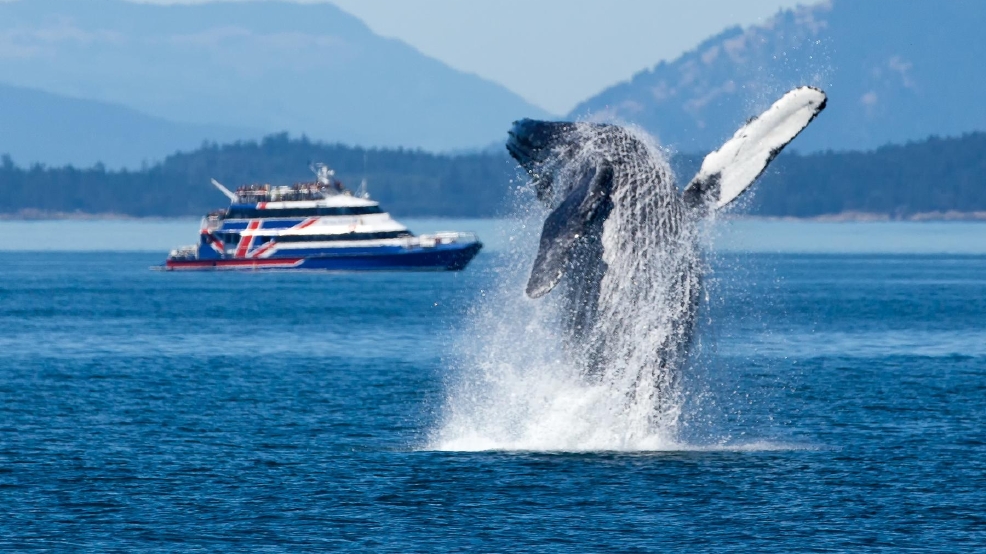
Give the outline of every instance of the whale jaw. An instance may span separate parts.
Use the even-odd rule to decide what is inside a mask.
[[[515,122],[508,134],[506,145],[508,152],[530,176],[532,185],[540,201],[549,207],[554,193],[555,173],[568,161],[579,146],[578,137],[579,124],[567,122],[558,122],[523,119]]]

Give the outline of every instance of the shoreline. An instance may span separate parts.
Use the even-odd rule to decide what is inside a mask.
[[[920,212],[911,214],[897,215],[879,213],[851,211],[807,217],[783,216],[725,215],[722,219],[729,221],[763,221],[834,223],[845,223],[849,222],[860,223],[918,222],[986,222],[986,211],[961,212],[954,210],[943,211]]]
[[[899,215],[851,211],[807,217],[785,216],[762,216],[739,214],[725,214],[719,218],[724,221],[804,222],[819,223],[879,223],[902,222],[986,222],[986,211],[963,212],[955,210],[945,211],[918,212],[913,214]],[[154,222],[201,219],[201,216],[190,215],[180,216],[136,216],[114,213],[52,212],[37,210],[22,210],[15,213],[0,213],[0,221],[40,222],[45,221],[139,221]],[[403,219],[467,219],[486,220],[509,219],[501,217],[470,217],[431,215],[399,215]]]
[[[114,213],[52,212],[37,210],[23,210],[13,213],[0,213],[0,221],[19,221],[23,222],[36,221],[159,221],[192,220],[201,219],[201,216],[136,216]]]

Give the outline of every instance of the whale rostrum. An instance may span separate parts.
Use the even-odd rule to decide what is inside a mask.
[[[751,119],[717,150],[707,155],[696,177],[680,192],[662,152],[637,130],[609,124],[536,121],[527,119],[515,122],[506,141],[509,153],[529,175],[538,199],[551,211],[545,220],[526,291],[530,298],[542,297],[564,282],[564,317],[571,331],[569,341],[589,372],[608,374],[610,379],[631,378],[650,382],[640,394],[665,394],[672,385],[692,336],[701,286],[701,266],[696,233],[701,220],[728,206],[752,185],[778,153],[826,107],[826,95],[816,88],[802,87],[789,91],[760,116]]]

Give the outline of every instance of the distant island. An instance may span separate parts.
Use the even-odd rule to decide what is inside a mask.
[[[194,151],[176,154],[139,170],[110,171],[101,165],[87,168],[34,166],[20,167],[8,156],[0,156],[0,218],[99,217],[176,217],[201,215],[228,202],[208,183],[212,177],[232,186],[257,182],[284,184],[311,178],[307,168],[310,161],[323,161],[335,168],[339,177],[353,188],[366,178],[371,195],[397,216],[466,217],[508,217],[526,180],[506,154],[496,151],[454,155],[443,155],[407,149],[369,149],[317,142],[280,133],[257,141],[205,145]],[[986,133],[974,133],[954,138],[934,138],[862,152],[825,152],[803,155],[793,152],[783,153],[754,188],[754,193],[734,214],[774,218],[854,219],[863,220],[986,219]],[[703,155],[678,155],[671,161],[681,183],[688,180],[700,165]]]

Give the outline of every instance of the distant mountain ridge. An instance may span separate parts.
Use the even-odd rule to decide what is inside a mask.
[[[0,153],[9,153],[19,163],[126,166],[131,168],[210,141],[224,143],[286,131],[322,141],[366,146],[423,148],[431,151],[468,153],[500,146],[509,122],[520,117],[551,118],[503,87],[445,66],[399,41],[375,36],[362,22],[331,5],[262,1],[165,6],[110,0],[19,0],[0,3]],[[800,151],[872,149],[882,145],[986,129],[986,114],[979,97],[986,84],[986,40],[979,39],[980,21],[986,21],[986,2],[963,0],[935,3],[924,0],[833,0],[782,12],[761,26],[728,29],[675,60],[662,63],[581,103],[568,117],[623,121],[640,125],[678,153],[704,153],[721,145],[748,116],[760,112],[789,87],[807,83],[822,87],[831,96],[828,110],[790,147]]]
[[[200,147],[203,142],[229,142],[263,137],[264,133],[254,129],[177,123],[147,115],[125,107],[103,102],[70,98],[37,90],[0,84],[0,152],[10,156],[19,163],[30,164],[41,161],[48,165],[86,167],[101,163],[111,168],[138,167],[145,163],[151,164],[179,150],[190,150]]]
[[[786,89],[806,83],[824,88],[830,97],[829,108],[791,147],[804,151],[873,149],[884,144],[922,139],[930,135],[958,136],[967,131],[986,130],[986,110],[981,109],[986,76],[982,63],[986,56],[986,42],[980,35],[986,16],[986,2],[967,0],[936,2],[917,0],[833,0],[781,12],[762,26],[728,29],[673,61],[662,63],[606,90],[577,106],[569,116],[623,121],[638,124],[680,152],[702,152],[718,147],[748,116],[759,113]]]
[[[0,82],[118,105],[176,125],[190,124],[207,128],[246,128],[268,133],[285,131],[322,140],[354,144],[446,150],[483,147],[502,135],[507,124],[518,117],[545,117],[549,115],[498,84],[453,69],[399,41],[374,35],[361,21],[330,4],[302,4],[267,1],[211,3],[167,6],[110,0],[23,0],[0,3]]]

